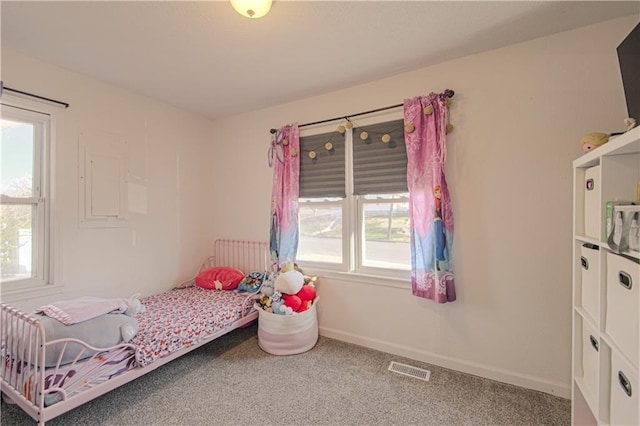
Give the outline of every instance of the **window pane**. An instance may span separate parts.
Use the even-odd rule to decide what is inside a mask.
[[[300,236],[298,250],[297,259],[311,261],[337,263],[342,263],[342,210],[341,206],[303,205],[301,203],[299,210],[299,218]]]
[[[1,276],[1,281],[4,282],[19,279],[29,278],[34,275],[33,260],[33,215],[35,207],[30,205],[4,205],[0,206],[0,228],[1,234],[0,238]]]
[[[1,143],[0,155],[1,159],[1,188],[2,194],[13,197],[31,197],[33,193],[34,146],[34,126],[33,124],[3,119],[0,120],[1,130],[1,135],[0,139]]]
[[[364,206],[364,249],[362,255],[363,266],[397,269],[410,269],[411,264],[410,249],[408,202],[390,203],[374,203],[366,202]]]

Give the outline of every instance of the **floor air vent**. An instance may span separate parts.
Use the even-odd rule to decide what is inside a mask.
[[[400,363],[394,361],[393,360],[389,366],[388,370],[396,373],[412,377],[426,381],[428,381],[430,377],[430,371],[423,369]]]

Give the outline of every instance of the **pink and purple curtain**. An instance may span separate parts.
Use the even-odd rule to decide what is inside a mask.
[[[409,202],[412,272],[411,277],[413,295],[433,300],[439,303],[452,302],[456,297],[451,260],[454,224],[450,195],[445,177],[444,168],[446,157],[446,126],[448,122],[447,92],[440,94],[433,93],[404,101],[405,140],[408,160],[407,171]]]
[[[299,167],[299,129],[297,123],[279,128],[272,136],[271,147],[269,151],[269,163],[273,168],[273,182],[272,187],[271,210],[270,248],[272,264],[277,264],[278,268],[290,261],[295,261],[299,237],[298,230]]]

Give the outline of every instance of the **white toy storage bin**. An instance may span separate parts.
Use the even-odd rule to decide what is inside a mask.
[[[582,322],[582,356],[583,382],[587,392],[589,393],[591,397],[596,397],[598,394],[598,358],[599,344],[597,331],[585,321]]]
[[[640,383],[638,379],[638,373],[614,350],[612,352],[610,382],[610,425],[636,425],[640,424],[640,402],[639,398],[640,388]]]
[[[317,304],[320,297],[316,297],[311,307],[307,311],[290,315],[280,315],[265,311],[260,306],[256,304],[256,308],[259,313],[258,322],[258,342],[261,349],[268,353],[275,355],[291,355],[306,352],[314,347],[318,339]]]
[[[584,197],[584,235],[600,241],[601,236],[600,232],[602,207],[600,199],[601,197],[601,165],[591,167],[585,170]]]
[[[608,252],[607,256],[606,305],[606,316],[605,331],[613,340],[616,345],[634,362],[634,366],[638,369],[640,322],[640,264],[635,260]]]
[[[591,244],[583,244],[581,247],[581,305],[597,324],[599,320],[599,315],[600,311],[599,306],[600,299],[599,295],[600,291],[599,283],[600,279],[599,256],[599,247]]]

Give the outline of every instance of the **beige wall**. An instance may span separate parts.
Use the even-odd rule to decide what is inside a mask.
[[[58,284],[63,284],[63,293],[44,298],[10,301],[19,307],[30,309],[44,302],[86,295],[109,297],[127,297],[138,291],[145,295],[160,292],[192,274],[202,259],[211,249],[210,236],[207,232],[207,211],[202,205],[208,183],[204,177],[209,163],[201,154],[211,141],[211,121],[118,88],[26,57],[7,48],[2,49],[2,79],[7,86],[67,102],[71,107],[61,112],[63,122],[57,138],[56,157],[56,207],[58,243],[56,253],[60,269]],[[128,212],[128,226],[120,228],[88,229],[79,227],[79,178],[79,132],[91,134],[111,133],[126,139],[125,159],[128,179],[146,190],[146,214]]]
[[[308,122],[399,103],[405,98],[449,88],[456,90],[451,115],[455,130],[448,139],[447,179],[452,192],[456,231],[453,249],[458,301],[443,306],[411,296],[408,282],[405,288],[375,285],[361,279],[346,280],[335,276],[321,276],[319,313],[321,334],[567,397],[570,393],[572,160],[581,155],[579,138],[590,131],[621,131],[626,112],[615,48],[637,22],[637,17],[629,17],[559,34],[445,63],[335,92],[215,122],[215,143],[208,148],[216,166],[211,171],[211,183],[215,190],[212,227],[214,237],[268,238],[271,171],[265,162],[270,128],[293,122]]]

